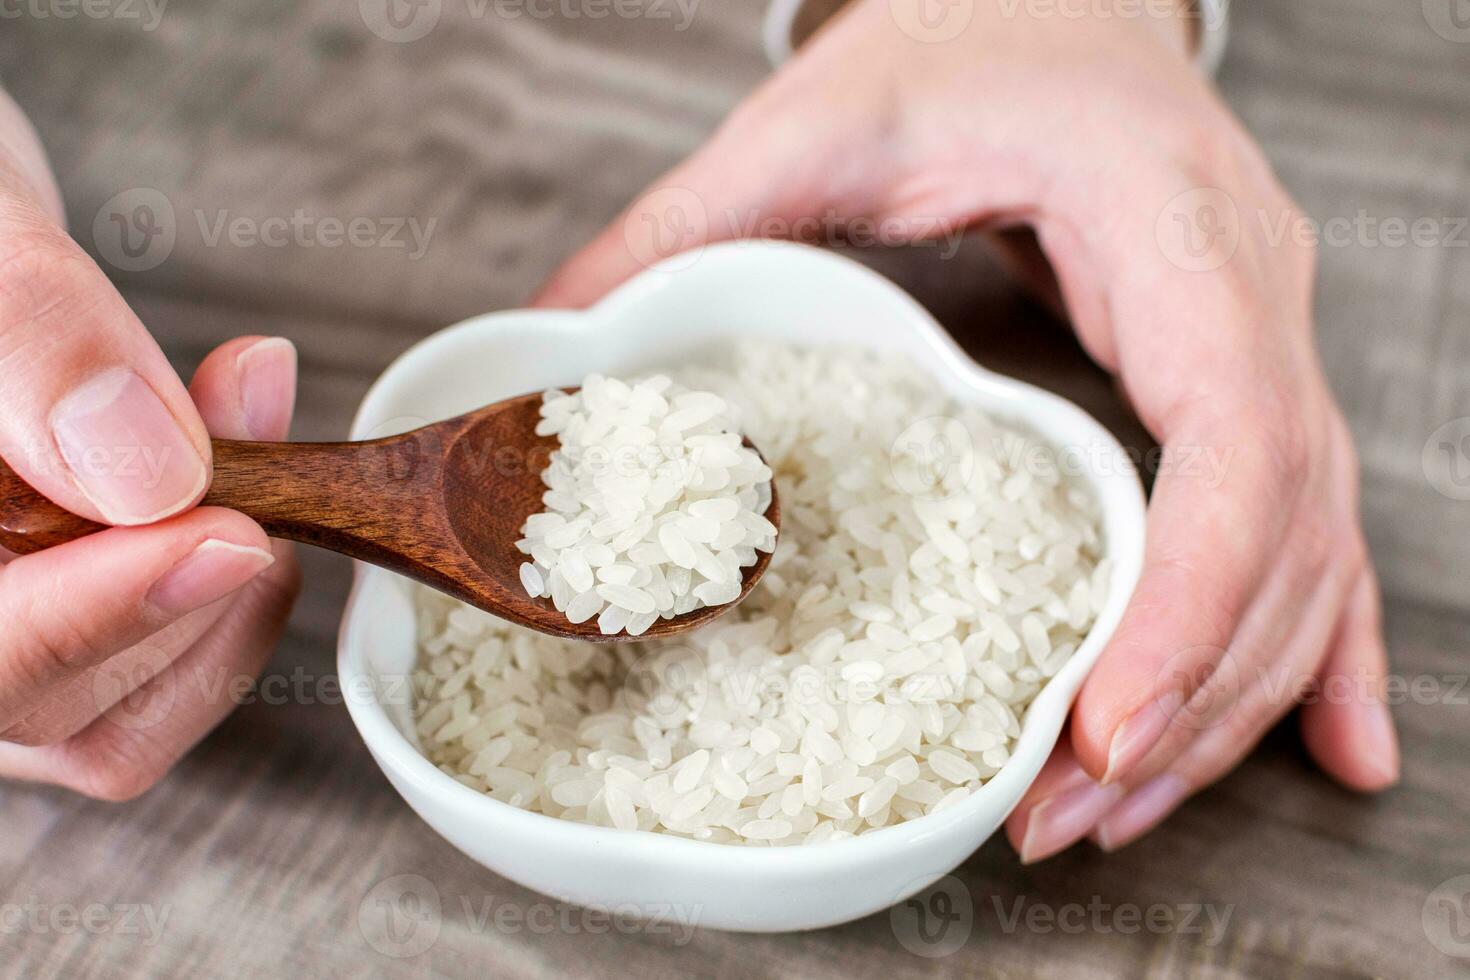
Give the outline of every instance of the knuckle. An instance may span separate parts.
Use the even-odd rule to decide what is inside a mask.
[[[1265,430],[1267,434],[1266,442],[1276,462],[1280,477],[1286,481],[1296,482],[1307,468],[1312,457],[1315,438],[1308,423],[1293,403],[1286,399],[1273,399],[1275,406],[1272,424]]]
[[[1312,513],[1300,521],[1295,530],[1297,560],[1303,563],[1304,576],[1308,582],[1318,582],[1333,563],[1334,556],[1340,552],[1341,540],[1341,531],[1334,521],[1319,513]]]
[[[89,267],[90,261],[64,236],[52,229],[29,229],[7,241],[0,257],[0,354],[11,353],[40,327],[55,323],[63,327],[91,304],[96,283]]]
[[[32,680],[44,682],[102,662],[112,652],[66,616],[50,612],[42,614],[36,606],[59,604],[63,598],[59,596],[33,597],[28,601],[19,601],[17,607],[10,610],[13,641],[11,657]],[[0,570],[0,592],[6,591],[9,570],[10,566]]]
[[[159,782],[168,770],[152,760],[139,744],[125,734],[114,737],[109,730],[101,736],[81,742],[70,750],[71,788],[88,797],[107,802],[128,802],[141,796]]]
[[[0,732],[0,741],[26,747],[41,747],[57,744],[65,739],[67,733],[41,723],[34,722],[30,719],[21,719]]]
[[[1242,141],[1232,120],[1224,113],[1183,113],[1176,116],[1170,125],[1159,130],[1159,137],[1168,141],[1171,157],[1191,178],[1202,184],[1207,184],[1220,180],[1223,175],[1236,168]]]
[[[1174,103],[1170,108],[1153,111],[1143,158],[1153,180],[1165,175],[1172,183],[1181,177],[1192,186],[1217,188],[1233,196],[1240,189],[1259,186],[1258,174],[1270,172],[1253,139],[1234,115],[1223,106]]]
[[[1303,478],[1310,466],[1316,440],[1313,427],[1298,399],[1275,384],[1268,384],[1253,392],[1241,409],[1243,428],[1258,447],[1266,481],[1280,499],[1291,500],[1304,483]]]

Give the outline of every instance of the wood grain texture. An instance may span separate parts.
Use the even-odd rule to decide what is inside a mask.
[[[990,841],[957,874],[975,908],[972,929],[956,953],[925,960],[904,947],[889,914],[809,935],[754,937],[603,931],[464,861],[403,805],[365,753],[332,686],[336,621],[348,583],[345,561],[306,553],[307,591],[261,689],[155,792],[125,807],[91,803],[47,789],[0,787],[0,974],[29,977],[732,977],[1427,977],[1470,976],[1470,961],[1441,954],[1421,918],[1435,887],[1470,870],[1470,711],[1464,692],[1470,622],[1470,504],[1435,490],[1420,457],[1442,423],[1470,414],[1470,248],[1395,246],[1358,238],[1322,249],[1317,314],[1320,348],[1363,450],[1365,522],[1388,594],[1387,630],[1396,676],[1428,685],[1395,707],[1405,746],[1404,783],[1379,799],[1338,790],[1311,767],[1288,721],[1235,773],[1184,807],[1162,830],[1111,858],[1085,846],[1025,869],[1002,840]],[[300,347],[303,382],[296,437],[340,439],[369,383],[393,357],[436,327],[483,310],[519,305],[562,258],[614,216],[639,188],[691,150],[762,76],[758,0],[705,2],[684,31],[675,20],[505,17],[444,0],[440,25],[423,40],[395,45],[366,32],[354,3],[205,1],[169,6],[156,31],[119,19],[12,18],[0,35],[0,76],[44,132],[67,196],[73,232],[91,249],[93,217],[116,193],[152,187],[171,201],[178,230],[170,256],[151,271],[114,275],[125,296],[187,374],[214,345],[241,333],[285,334]],[[1470,212],[1470,47],[1432,31],[1420,3],[1397,0],[1255,0],[1238,4],[1221,85],[1311,217],[1454,218]],[[1067,334],[1013,294],[979,247],[944,263],[922,249],[860,256],[914,291],[983,362],[1069,394],[1137,447],[1147,440]],[[1186,930],[1007,927],[1020,908],[1208,906],[1232,916],[1220,934]],[[228,223],[292,217],[298,207],[310,218],[404,219],[403,247],[245,244]],[[422,875],[441,898],[434,945],[419,956],[394,959],[369,944],[397,875]],[[14,926],[8,909],[142,905],[167,918],[156,938],[134,934]]]

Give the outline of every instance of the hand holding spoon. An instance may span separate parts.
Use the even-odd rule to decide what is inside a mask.
[[[746,597],[769,566],[772,554],[758,551],[756,563],[744,569],[740,595],[730,604],[704,607],[670,619],[659,619],[640,637],[602,635],[595,619],[573,625],[545,598],[531,599],[520,582],[519,567],[526,558],[515,546],[527,516],[542,511],[542,472],[558,444],[555,436],[534,435],[543,395],[534,392],[404,434],[370,441],[343,443],[256,443],[214,440],[214,481],[202,504],[236,510],[256,520],[270,536],[314,545],[397,572],[509,621],[551,635],[603,643],[669,637],[711,621]],[[22,556],[101,531],[104,526],[68,512],[37,492],[0,461],[0,546]],[[780,529],[780,509],[774,490],[765,518]]]

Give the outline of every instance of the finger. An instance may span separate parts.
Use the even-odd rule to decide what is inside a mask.
[[[0,744],[0,776],[60,785],[99,799],[122,801],[135,798],[156,783],[186,753],[235,707],[239,681],[258,676],[278,642],[300,583],[292,563],[282,562],[241,589],[225,614],[187,654],[118,703],[81,732],[61,744],[34,748]]]
[[[1396,780],[1398,771],[1397,742],[1381,695],[1387,662],[1378,636],[1376,587],[1370,570],[1363,571],[1335,637],[1315,625],[1319,606],[1342,606],[1334,589],[1324,588],[1316,600],[1303,609],[1303,623],[1290,645],[1281,651],[1281,665],[1263,669],[1261,683],[1246,688],[1233,708],[1208,730],[1197,732],[1172,756],[1156,748],[1125,781],[1129,794],[1099,822],[1093,838],[1108,851],[1122,847],[1151,831],[1186,799],[1235,770],[1291,705],[1304,698],[1302,721],[1309,749],[1327,771],[1351,787],[1367,791],[1380,790]],[[1291,678],[1289,663],[1322,663],[1320,676]],[[1331,638],[1334,645],[1325,661],[1319,653]]]
[[[1301,716],[1302,736],[1309,751],[1324,770],[1350,788],[1368,792],[1382,790],[1398,781],[1400,769],[1400,756],[1394,722],[1384,698],[1388,664],[1381,628],[1381,605],[1375,577],[1370,569],[1365,569],[1356,585],[1324,668],[1319,696],[1303,707]]]
[[[212,435],[222,438],[262,441],[281,441],[287,437],[294,407],[297,371],[297,353],[290,341],[281,337],[252,337],[236,338],[217,348],[202,362],[191,383],[189,391]]]
[[[265,440],[283,438],[289,426],[295,387],[295,349],[288,341],[278,338],[244,337],[228,342],[211,353],[201,365],[189,390],[213,436]],[[181,619],[128,650],[57,685],[25,718],[8,728],[0,737],[22,745],[52,745],[75,734],[191,648],[228,607],[229,596]],[[293,560],[292,550],[286,543],[272,542],[277,562]],[[266,573],[295,575],[294,568]]]
[[[52,745],[63,741],[85,728],[110,707],[164,669],[193,646],[229,607],[230,597],[226,597],[179,619],[132,647],[50,686],[25,716],[0,732],[0,741],[26,746]]]
[[[1162,770],[1146,778],[1130,783],[1127,795],[1102,817],[1089,837],[1106,851],[1114,851],[1131,843],[1154,829],[1191,796],[1206,788],[1236,769],[1255,748],[1280,715],[1273,711],[1252,711],[1234,714],[1232,722],[1198,735]]]
[[[28,195],[46,215],[59,225],[65,222],[65,213],[60,194],[39,138],[23,112],[4,91],[0,89],[0,183],[15,183],[29,191]]]
[[[1208,730],[1197,731],[1171,727],[1170,736],[1179,736],[1176,746],[1160,743],[1142,762],[1136,772],[1108,784],[1095,783],[1070,751],[1056,751],[1042,774],[1051,774],[1048,780],[1038,779],[1008,822],[1006,831],[1025,864],[1056,855],[1086,837],[1108,850],[1124,846],[1157,825],[1194,792],[1229,773],[1251,752],[1281,713],[1281,706],[1273,702],[1270,687],[1255,686]]]
[[[1217,671],[1171,719],[1162,738],[1127,772],[1104,784],[1097,784],[1069,751],[1052,759],[1065,768],[1049,780],[1037,779],[1013,818],[1012,838],[1025,861],[1037,860],[1063,850],[1087,835],[1120,847],[1164,819],[1189,793],[1218,779],[1239,764],[1308,688],[1330,634],[1321,610],[1341,607],[1341,591],[1328,581],[1314,595],[1292,602],[1302,619],[1294,634],[1284,641],[1256,642],[1257,629],[1246,627]],[[1264,589],[1269,596],[1280,589],[1274,581]],[[1027,813],[1044,813],[1044,819],[1027,819]],[[1300,664],[1309,664],[1308,673],[1298,673]],[[1075,737],[1077,721],[1074,715],[1071,737]],[[1111,818],[1108,830],[1097,830]],[[1241,677],[1255,682],[1241,685]]]
[[[0,640],[0,730],[25,714],[53,685],[140,642],[182,616],[213,603],[256,576],[274,561],[265,534],[253,521],[232,511],[203,507],[164,524],[142,528],[116,528],[11,562],[0,570],[0,620],[7,624],[6,636]]]
[[[1076,759],[1065,732],[1042,771],[1006,823],[1007,836],[1025,864],[1033,863],[1057,854],[1084,837],[1096,824],[1099,819],[1125,796],[1125,788],[1120,785],[1101,786],[1088,775]]]
[[[1179,460],[1186,449],[1215,453],[1220,469],[1163,465],[1149,509],[1144,570],[1123,619],[1079,696],[1072,723],[1073,744],[1083,768],[1104,783],[1121,779],[1163,739],[1172,719],[1208,687],[1262,583],[1282,538],[1285,504],[1297,489],[1292,472],[1273,448],[1279,438],[1268,423],[1253,418],[1260,410],[1247,406],[1206,420],[1180,423],[1166,446]]]
[[[0,187],[0,371],[7,381],[0,388],[0,456],[31,485],[61,506],[91,519],[117,525],[146,525],[176,514],[196,504],[207,488],[211,455],[206,430],[184,388],[153,339],[92,260],[30,201],[9,189]]]

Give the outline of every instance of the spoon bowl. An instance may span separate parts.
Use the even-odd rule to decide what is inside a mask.
[[[520,582],[519,567],[529,559],[516,548],[526,518],[543,510],[541,475],[558,444],[556,436],[533,436],[543,398],[539,392],[507,400],[453,422],[466,423],[446,449],[442,482],[443,509],[449,532],[476,570],[464,569],[462,577],[478,579],[480,592],[493,599],[498,608],[492,608],[484,601],[442,588],[476,606],[543,633],[595,641],[644,640],[671,636],[708,623],[744,599],[769,567],[772,552],[756,552],[756,563],[743,569],[740,595],[728,605],[706,606],[670,619],[660,618],[639,637],[601,635],[594,619],[574,625],[545,598],[531,599]],[[764,516],[780,530],[779,503],[773,482],[771,502]],[[495,493],[484,493],[485,486],[496,486]],[[578,389],[562,388],[570,394]]]
[[[202,504],[235,509],[256,520],[270,536],[319,546],[404,575],[524,627],[555,636],[599,642],[638,641],[675,635],[709,622],[745,598],[770,565],[771,552],[757,552],[757,562],[743,569],[741,593],[731,604],[703,607],[673,618],[659,619],[641,636],[601,634],[596,619],[574,625],[545,598],[531,598],[520,583],[519,568],[526,558],[516,547],[526,518],[543,510],[541,474],[559,443],[554,435],[535,435],[543,395],[538,392],[511,398],[447,420],[386,438],[348,443],[260,443],[214,440],[214,480]],[[35,491],[0,461],[0,546],[18,554],[32,553],[101,531],[105,527],[65,510]],[[780,510],[774,488],[765,517],[780,530]]]

